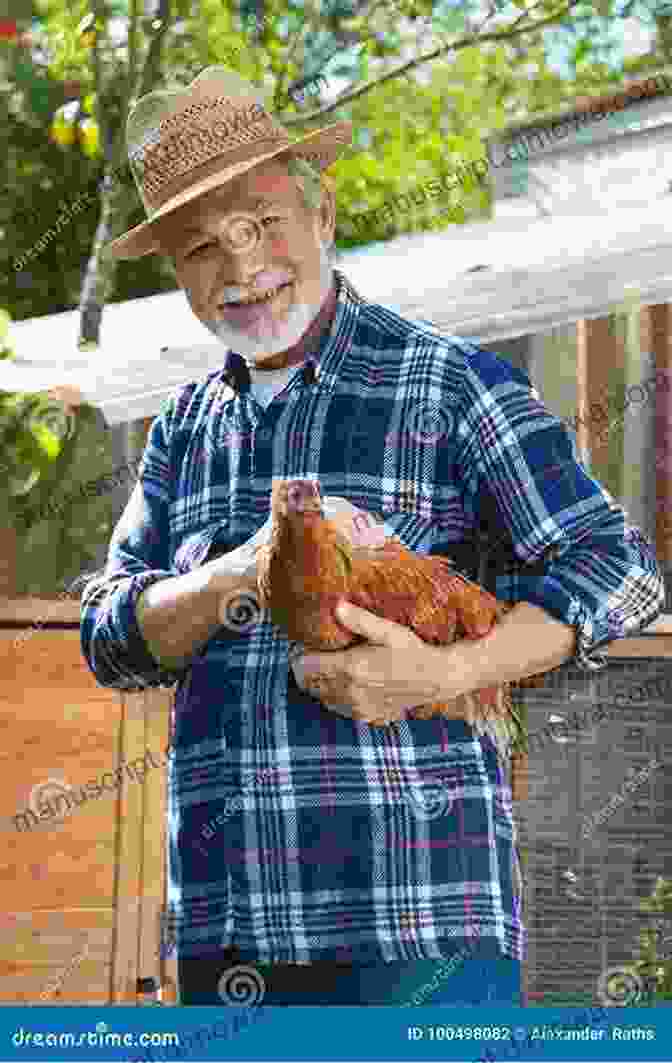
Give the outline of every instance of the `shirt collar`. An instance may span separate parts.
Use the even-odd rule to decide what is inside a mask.
[[[316,346],[304,360],[306,366],[312,363],[315,385],[326,393],[333,391],[342,364],[347,354],[355,331],[361,305],[365,302],[340,271],[334,269],[334,276],[336,291],[335,308],[330,326],[323,331]],[[237,394],[246,394],[250,389],[251,379],[248,364],[244,358],[230,349],[225,358],[224,379]]]

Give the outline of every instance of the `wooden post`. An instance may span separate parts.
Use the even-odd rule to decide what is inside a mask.
[[[625,355],[624,346],[620,337],[614,334],[609,317],[583,322],[585,341],[581,349],[581,367],[577,366],[577,389],[581,389],[585,378],[587,444],[590,451],[590,465],[592,474],[601,480],[609,466],[609,455],[614,446],[614,436],[618,435],[618,430],[608,434],[604,431],[609,419],[615,416],[614,410],[608,406],[607,398],[614,393],[614,370],[623,366]],[[605,483],[610,490],[614,488],[618,491],[621,485]]]
[[[656,486],[656,547],[657,557],[666,579],[668,604],[670,599],[670,584],[672,580],[672,345],[671,326],[672,322],[669,303],[651,306],[649,316],[652,348],[656,373],[655,418]]]
[[[589,467],[590,457],[588,393],[588,368],[589,324],[585,319],[579,319],[577,323],[576,404],[578,422],[576,435],[579,454],[582,462]]]

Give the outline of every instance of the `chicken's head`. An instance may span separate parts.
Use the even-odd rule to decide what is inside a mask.
[[[322,514],[322,504],[319,484],[311,480],[299,479],[275,481],[272,488],[271,503],[271,512],[274,519],[290,517],[294,514],[302,514],[308,512],[314,512]]]

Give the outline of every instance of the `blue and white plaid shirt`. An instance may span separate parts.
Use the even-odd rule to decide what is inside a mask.
[[[122,690],[178,683],[173,714],[173,757],[170,768],[170,898],[178,914],[177,947],[181,956],[213,955],[234,944],[251,963],[302,963],[323,960],[368,963],[449,957],[478,933],[481,951],[522,959],[521,887],[510,791],[492,742],[462,721],[409,719],[381,729],[341,717],[298,688],[289,674],[289,641],[267,620],[241,625],[240,634],[221,627],[182,672],[160,669],[142,640],[135,616],[135,600],[150,583],[194,570],[216,552],[233,550],[253,535],[267,519],[273,477],[319,479],[323,495],[339,496],[378,516],[414,551],[451,555],[451,544],[467,538],[478,521],[479,491],[487,486],[522,565],[553,554],[538,575],[510,570],[496,579],[500,598],[534,603],[576,630],[575,662],[592,670],[607,663],[597,644],[641,630],[661,613],[665,592],[652,547],[578,461],[567,429],[540,401],[525,374],[462,339],[447,337],[361,298],[338,270],[335,320],[319,342],[317,381],[297,373],[265,409],[224,382],[225,368],[181,389],[152,424],[135,491],[113,537],[105,573],[88,583],[82,601],[81,647],[99,683]]]

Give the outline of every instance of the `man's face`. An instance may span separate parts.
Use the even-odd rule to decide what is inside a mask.
[[[332,287],[332,269],[325,251],[333,236],[335,224],[333,196],[324,192],[320,210],[310,210],[304,203],[302,192],[284,164],[273,160],[188,204],[156,225],[160,249],[173,258],[177,278],[196,317],[227,346],[260,365],[297,344],[317,316]],[[253,302],[249,299],[269,294],[270,298]]]

